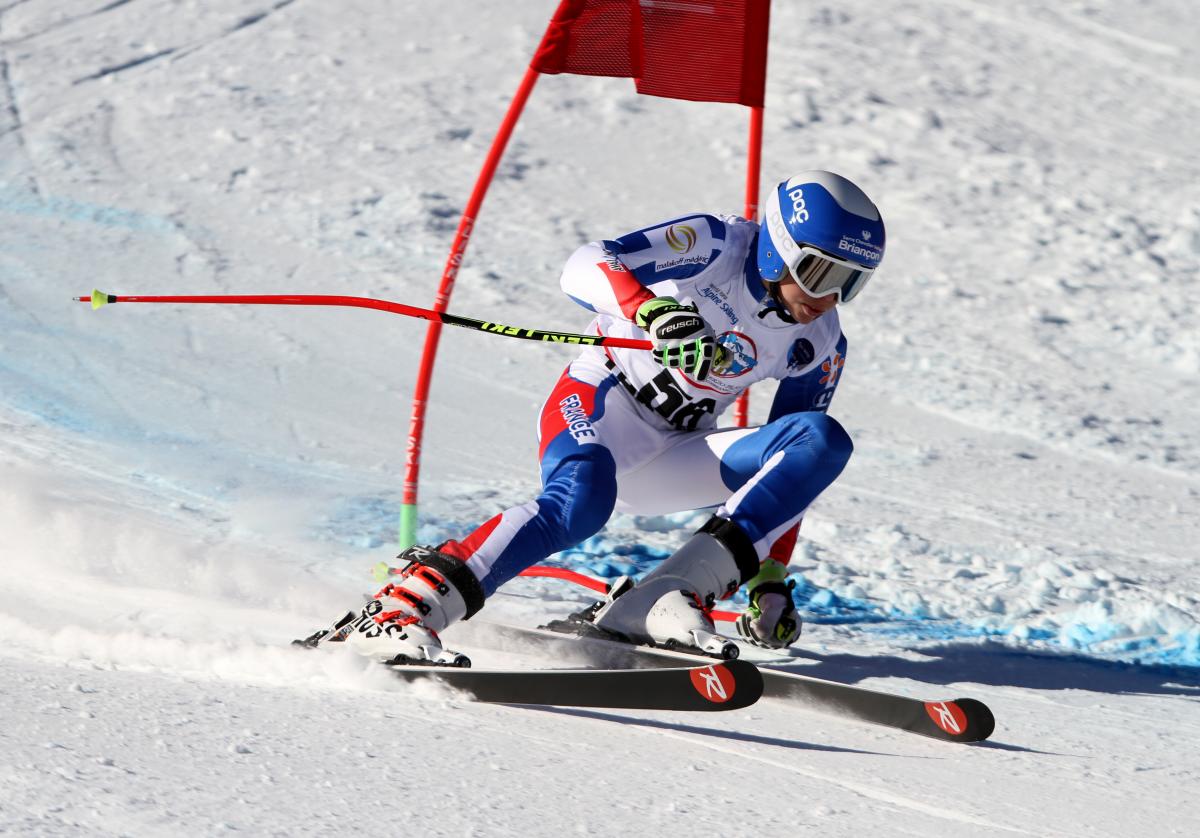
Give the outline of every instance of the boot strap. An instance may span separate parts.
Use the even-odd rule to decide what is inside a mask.
[[[404,575],[419,575],[422,568],[441,574],[449,584],[457,590],[463,598],[466,609],[466,613],[463,619],[468,619],[480,610],[484,605],[485,597],[482,585],[465,562],[429,548],[411,548],[402,554],[400,558],[411,558],[410,562],[403,570]]]
[[[728,549],[736,564],[740,577],[740,583],[744,583],[759,573],[759,559],[753,543],[750,538],[741,527],[731,520],[714,515],[697,531],[710,535]]]

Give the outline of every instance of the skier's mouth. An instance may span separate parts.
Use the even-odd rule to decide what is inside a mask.
[[[815,319],[821,316],[824,312],[805,303],[799,303],[799,307],[802,314],[806,317],[811,319]]]

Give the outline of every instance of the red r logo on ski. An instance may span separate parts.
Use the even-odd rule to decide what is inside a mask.
[[[925,705],[927,712],[936,725],[947,733],[953,735],[960,735],[966,730],[967,724],[966,716],[962,709],[952,702],[927,702]]]
[[[723,666],[717,665],[711,665],[705,668],[691,669],[690,676],[694,687],[701,696],[714,703],[723,703],[729,700],[733,695],[736,687],[735,680],[731,672]]]

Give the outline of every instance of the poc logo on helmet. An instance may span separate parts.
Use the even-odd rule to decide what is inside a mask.
[[[802,188],[796,188],[788,193],[788,197],[792,200],[792,216],[787,220],[792,224],[805,223],[809,218],[809,212],[807,211]]]

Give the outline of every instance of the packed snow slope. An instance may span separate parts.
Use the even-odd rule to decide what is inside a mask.
[[[791,566],[809,626],[787,665],[817,675],[930,698],[979,697],[1000,721],[992,744],[954,747],[766,702],[736,714],[690,715],[487,707],[435,689],[406,688],[350,654],[301,654],[285,644],[359,601],[373,564],[392,555],[410,401],[425,324],[363,310],[78,305],[77,294],[333,293],[430,304],[458,216],[501,117],[556,3],[546,0],[403,4],[345,0],[0,0],[0,622],[6,641],[0,654],[0,831],[40,835],[311,834],[403,827],[424,835],[715,834],[1112,835],[1200,833],[1200,624],[1200,152],[1200,13],[1190,0],[989,3],[954,0],[773,4],[763,183],[808,167],[834,168],[861,183],[883,209],[890,233],[886,264],[867,292],[844,310],[850,358],[832,410],[857,442],[851,466],[811,511]],[[450,310],[513,324],[578,330],[588,316],[557,291],[558,266],[577,245],[690,211],[740,211],[745,147],[743,108],[638,97],[628,79],[541,78],[480,217]],[[453,329],[444,332],[424,452],[422,539],[454,537],[536,489],[534,414],[570,352]],[[560,582],[518,580],[446,639],[484,665],[562,665],[492,641],[482,618],[532,625],[587,602]],[[602,575],[641,570],[676,546],[702,515],[625,518],[555,561]],[[770,391],[755,392],[752,417],[764,419]]]

